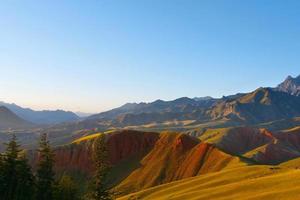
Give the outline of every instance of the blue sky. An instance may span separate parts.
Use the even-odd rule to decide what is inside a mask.
[[[75,111],[98,112],[122,105],[127,102],[148,102],[157,99],[169,100],[184,96],[192,97],[209,95],[215,97],[253,90],[261,86],[275,86],[288,75],[300,75],[300,1],[282,0],[206,0],[101,0],[89,1],[69,0],[33,1],[14,0],[1,2],[0,11],[0,67],[1,73],[0,100],[38,109],[63,109]]]

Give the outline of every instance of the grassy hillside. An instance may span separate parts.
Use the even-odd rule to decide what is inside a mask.
[[[245,167],[233,168],[221,171],[179,181],[155,187],[119,198],[118,200],[166,200],[164,199],[173,200],[180,200],[184,199],[195,200],[202,200],[241,199],[263,200],[270,199],[275,200],[279,199],[290,200],[295,200],[300,199],[300,171],[294,168],[263,166],[247,166]]]

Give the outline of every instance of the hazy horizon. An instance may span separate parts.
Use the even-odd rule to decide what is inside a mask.
[[[70,110],[62,108],[56,107],[48,107],[44,108],[37,106],[33,105],[31,106],[25,105],[21,103],[19,104],[15,102],[10,102],[4,101],[0,99],[0,103],[1,102],[12,104],[15,104],[24,108],[27,108],[32,109],[36,111],[53,110],[59,110],[70,111],[75,113],[79,113],[82,115],[97,114],[95,113],[104,112],[124,105],[127,103],[149,103],[153,102],[157,100],[169,101],[176,100],[176,99],[184,97],[193,98],[210,97],[215,98],[223,98],[221,97],[226,96],[233,95],[239,93],[245,93],[253,91],[263,86],[258,86],[259,87],[257,87],[250,91],[239,91],[235,93],[230,94],[226,94],[219,96],[212,96],[208,95],[189,97],[191,96],[179,96],[173,99],[163,99],[159,98],[148,101],[143,101],[143,100],[132,102],[124,102],[121,104],[117,105],[113,107],[110,107],[104,110],[91,110],[84,112],[86,111],[78,110]],[[292,76],[293,78],[300,75],[297,75],[293,76],[291,75],[287,75],[286,77],[287,79],[287,76]],[[272,87],[270,86],[264,86],[265,87]],[[279,85],[277,84],[278,85],[273,85],[275,86]]]
[[[17,1],[3,2],[0,8],[0,24],[3,29],[0,33],[0,67],[1,71],[0,100],[37,110],[48,110],[59,109],[92,113],[96,113],[114,108],[129,102],[150,102],[158,99],[171,100],[181,97],[201,97],[205,96],[220,97],[241,92],[250,92],[259,87],[273,87],[280,83],[289,75],[298,76],[300,59],[300,26],[300,2],[291,0],[283,2],[270,0],[260,1],[217,0],[213,1],[172,0],[160,1],[113,1],[104,0],[84,2],[64,1],[39,2],[35,1]]]

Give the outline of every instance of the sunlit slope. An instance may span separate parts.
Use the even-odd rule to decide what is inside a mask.
[[[232,156],[221,151],[210,144],[205,143],[201,143],[196,139],[183,134],[163,132],[153,148],[140,162],[140,166],[135,170],[115,188],[122,193],[127,193],[130,191],[138,191],[142,189],[178,180],[212,172],[219,171],[225,168],[238,165],[245,165],[245,163],[241,162],[239,158]]]
[[[98,135],[99,137],[101,133],[96,133],[91,135],[80,137],[82,138],[77,139],[72,142],[74,144],[80,144],[82,142],[86,142],[86,141],[94,139],[98,137]]]
[[[160,133],[150,132],[142,132],[127,130],[123,130],[105,134],[108,150],[108,157],[112,165],[112,169],[109,178],[108,183],[114,190],[123,195],[160,185],[187,178],[218,171],[232,167],[237,167],[249,164],[239,158],[223,152],[217,148],[213,144],[203,143],[199,139],[185,134],[173,132],[164,132]],[[82,175],[82,177],[89,177],[94,170],[91,156],[93,153],[95,139],[102,133],[95,133],[97,134],[88,135],[73,141],[70,145],[65,145],[55,149],[55,161],[56,159],[55,169],[57,174],[69,173],[73,175]]]
[[[226,199],[230,200],[235,199],[248,199],[263,200],[270,199],[275,200],[279,199],[290,200],[295,200],[300,199],[300,170],[293,168],[262,166],[248,166],[246,167],[234,168],[195,177],[155,187],[119,198],[118,200],[133,200],[137,199],[142,200],[197,200],[211,200]]]

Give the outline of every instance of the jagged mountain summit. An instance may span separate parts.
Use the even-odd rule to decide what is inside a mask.
[[[299,96],[300,94],[300,75],[294,78],[292,76],[288,76],[285,81],[278,85],[276,89],[276,90],[289,93],[289,94]]]
[[[260,88],[252,92],[244,95],[238,98],[228,101],[222,101],[212,108],[209,112],[212,119],[227,119],[236,121],[240,121],[246,124],[253,124],[260,123],[282,119],[291,118],[295,117],[300,116],[300,97],[294,96],[284,92],[275,91],[270,88]]]

